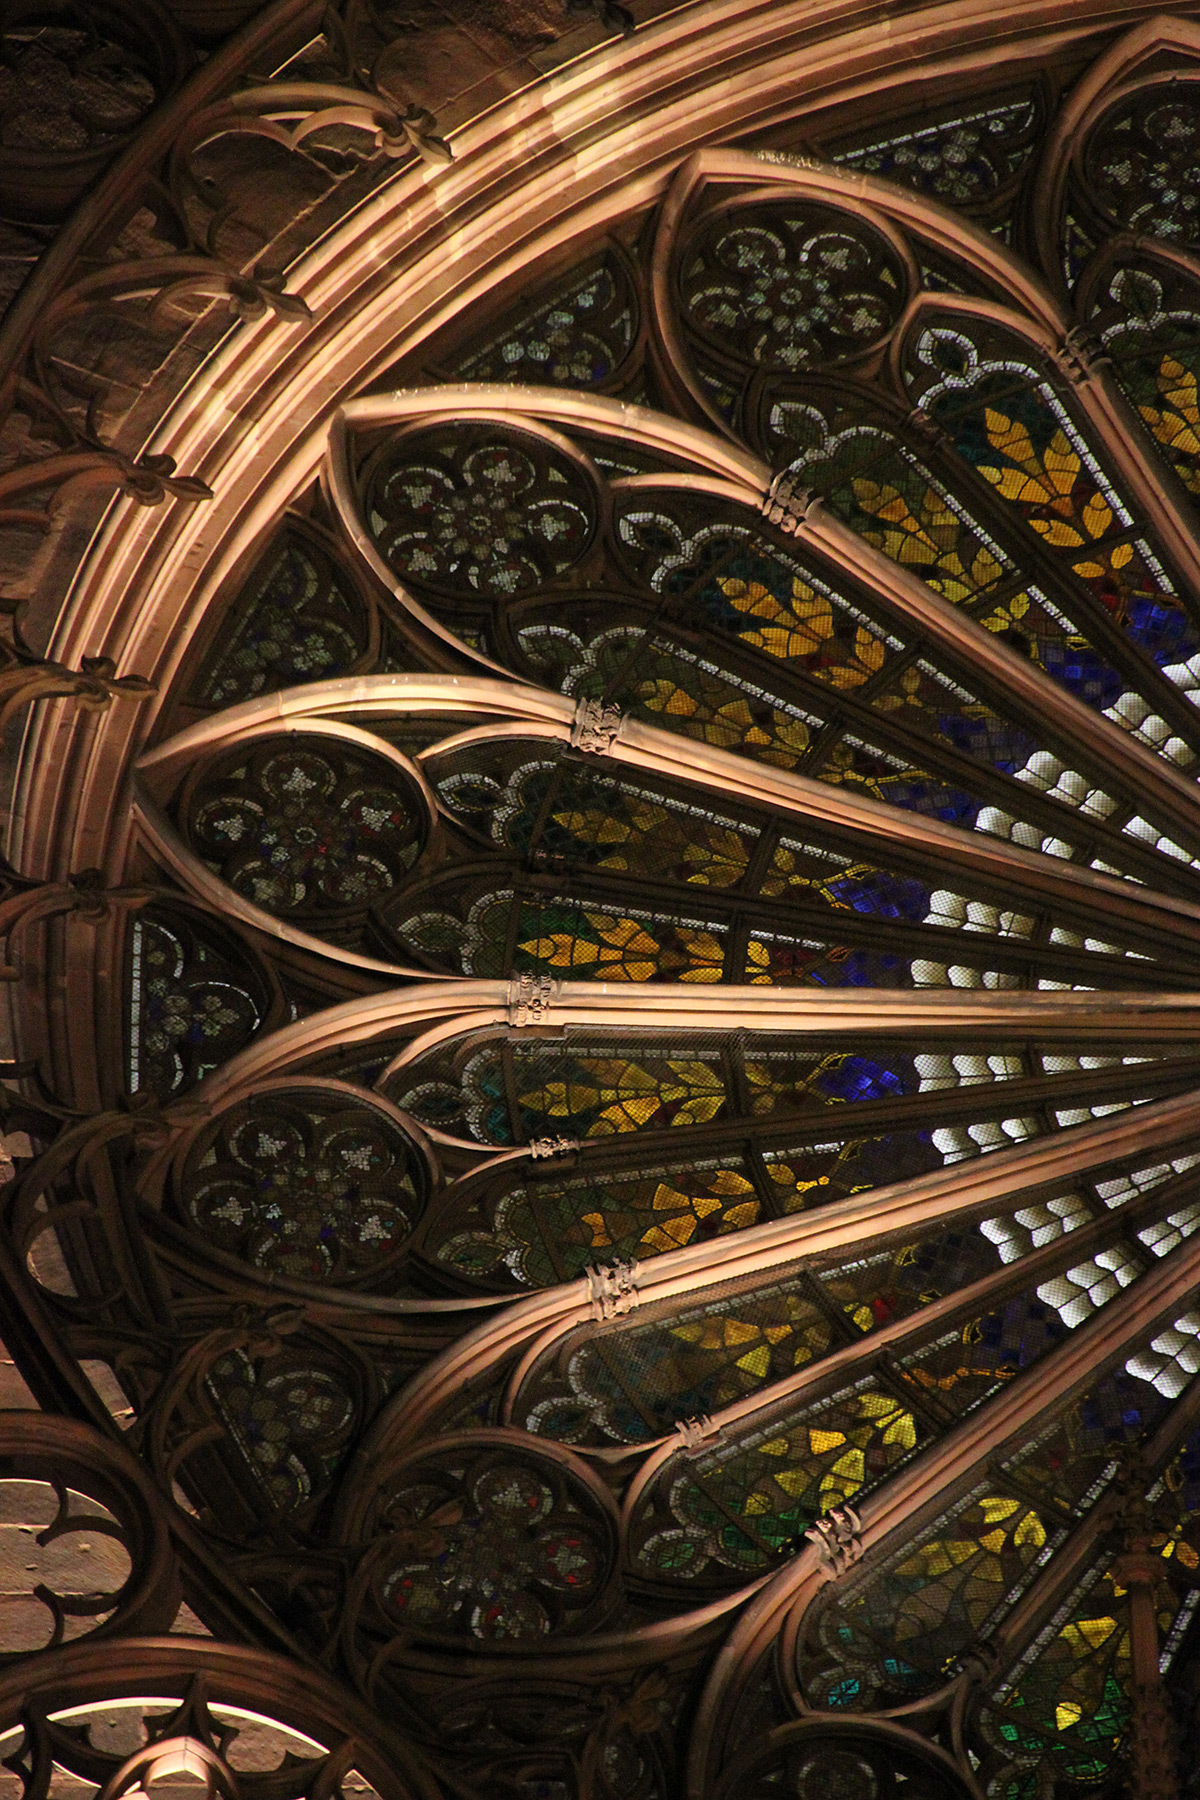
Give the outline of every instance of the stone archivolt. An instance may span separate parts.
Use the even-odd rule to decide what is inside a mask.
[[[385,6],[277,4],[202,58],[155,7],[147,46],[75,2],[36,30],[8,20],[1,113],[37,166],[23,230],[62,228],[3,325],[4,712],[28,719],[6,756],[12,816],[0,920],[16,1044],[5,1070],[5,1339],[40,1411],[0,1422],[0,1528],[37,1546],[0,1695],[2,1757],[33,1800],[64,1770],[107,1800],[195,1777],[230,1800],[499,1795],[587,1800],[876,1795],[906,1781],[942,1797],[1176,1790],[1171,1725],[1200,1656],[1197,1270],[1200,642],[1197,28],[1150,12],[1027,4],[990,19],[947,4],[872,27],[846,7],[726,3],[519,9],[423,24]],[[32,142],[26,97],[44,59],[63,69],[57,147]]]

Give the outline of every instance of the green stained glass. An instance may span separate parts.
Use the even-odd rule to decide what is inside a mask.
[[[517,1412],[526,1429],[569,1443],[636,1443],[670,1431],[679,1420],[705,1414],[754,1392],[823,1356],[837,1339],[836,1326],[803,1277],[681,1309],[650,1323],[622,1322],[602,1333],[587,1333],[551,1364],[538,1369],[522,1389]]]
[[[517,1186],[497,1204],[491,1226],[455,1231],[436,1245],[436,1260],[446,1268],[471,1277],[539,1287],[575,1278],[595,1263],[623,1259],[641,1260],[750,1226],[762,1217],[762,1203],[738,1158],[721,1163],[665,1168],[642,1176]]]
[[[1129,1721],[1130,1646],[1127,1608],[1109,1567],[1093,1571],[1047,1639],[980,1715],[977,1731],[993,1754],[988,1760],[1000,1764],[999,1782],[1012,1782],[1028,1776],[1095,1784],[1111,1774]]]
[[[934,1691],[959,1669],[960,1659],[1010,1611],[1074,1520],[1086,1513],[1117,1476],[1123,1446],[1143,1439],[1164,1417],[1169,1400],[1140,1360],[1151,1347],[1147,1342],[1046,1421],[1031,1440],[1016,1447],[994,1464],[994,1483],[957,1501],[914,1543],[897,1550],[818,1612],[801,1657],[804,1689],[815,1704],[869,1709]],[[962,1333],[964,1347],[974,1339],[1000,1380],[1011,1378],[1047,1352],[1078,1321],[1056,1315],[1045,1283]],[[1014,1674],[1007,1679],[1005,1693],[1025,1683],[1026,1700],[1006,1702],[1004,1741],[1009,1741],[1026,1703],[1044,1707],[1025,1676]],[[1072,1662],[1087,1633],[1054,1637],[1055,1657]],[[1097,1719],[1102,1694],[1092,1694],[1086,1716],[1081,1702],[1073,1717],[1085,1737]],[[904,1370],[908,1377],[928,1366],[919,1354]],[[1121,1640],[1105,1632],[1103,1640],[1114,1654]],[[1030,1743],[1040,1757],[1042,1721]],[[1037,1661],[1044,1638],[1028,1653]],[[1087,1691],[1088,1673],[1076,1699]]]
[[[769,1425],[731,1447],[706,1450],[689,1464],[682,1459],[660,1483],[632,1526],[634,1564],[646,1578],[662,1582],[746,1579],[773,1565],[783,1552],[799,1549],[805,1531],[821,1513],[848,1503],[902,1465],[926,1435],[913,1415],[887,1390],[866,1381],[807,1409],[803,1423]]]
[[[895,1704],[938,1687],[955,1671],[958,1658],[996,1623],[1002,1609],[1029,1581],[1050,1534],[1035,1508],[1001,1489],[984,1489],[960,1502],[924,1534],[893,1556],[870,1581],[823,1607],[804,1649],[802,1675],[806,1695],[813,1704],[858,1711]]]

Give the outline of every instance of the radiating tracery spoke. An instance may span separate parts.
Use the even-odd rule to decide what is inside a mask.
[[[1200,1056],[1200,542],[1200,220],[1193,218],[1200,110],[1139,39],[1092,89],[1015,80],[813,150],[783,118],[754,150],[705,149],[677,165],[658,208],[540,259],[558,273],[518,303],[476,272],[470,309],[339,413],[313,510],[265,531],[249,576],[206,619],[134,775],[140,847],[175,883],[119,913],[126,1035],[95,1075],[105,1106],[93,1143],[76,1123],[11,1191],[5,1229],[80,1371],[73,1405],[105,1391],[159,1480],[195,1513],[185,1530],[311,1662],[412,1736],[432,1782],[526,1800],[964,1800],[1045,1800],[1116,1787],[1176,1672],[1200,1658]],[[54,1618],[119,1615],[129,1586],[44,1601]],[[51,1529],[75,1531],[72,1493]]]

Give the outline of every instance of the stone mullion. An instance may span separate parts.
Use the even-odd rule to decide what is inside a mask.
[[[606,752],[608,762],[744,798],[774,813],[782,829],[803,829],[805,822],[862,839],[865,854],[911,854],[949,868],[962,868],[1059,905],[1100,907],[1109,921],[1118,916],[1151,939],[1171,921],[1166,940],[1173,945],[1184,931],[1200,940],[1200,906],[1143,888],[1131,895],[1130,883],[849,793],[626,718]],[[535,720],[547,736],[570,737],[578,710],[570,699],[543,691],[468,678],[385,676],[332,681],[293,691],[282,707],[272,702],[245,708],[239,734],[310,728],[326,714],[353,710],[363,726],[377,713],[477,708],[508,713],[499,735],[520,738]],[[144,789],[137,802],[142,818],[184,884],[273,935],[325,952],[323,946],[230,893],[186,846]],[[142,758],[143,770],[167,770],[226,740],[231,726],[219,718],[189,728]],[[970,629],[1019,669],[1022,662],[970,621],[952,620],[958,629]],[[1105,745],[1111,761],[1125,754],[1124,735],[1112,729],[1117,743]],[[395,967],[356,955],[350,961],[388,973]]]
[[[816,1386],[844,1382],[860,1362],[870,1365],[872,1357],[888,1368],[909,1403],[924,1403],[926,1397],[910,1387],[898,1357],[903,1353],[977,1313],[995,1308],[1111,1243],[1113,1214],[1104,1212],[1084,1226],[1040,1248],[1030,1250],[1012,1262],[866,1335],[852,1327],[844,1310],[832,1300],[823,1282],[811,1268],[793,1264],[778,1275],[798,1287],[832,1327],[831,1348],[807,1366],[724,1408],[718,1422],[742,1425],[768,1406],[778,1406]],[[1132,1234],[1137,1225],[1167,1216],[1195,1194],[1200,1177],[1190,1171],[1126,1204],[1119,1214],[1130,1230],[1133,1247],[1144,1267],[1148,1251]],[[943,1432],[958,1421],[948,1409],[936,1408],[936,1421]],[[510,1381],[510,1396],[514,1398],[526,1375]],[[569,1327],[562,1333],[565,1341],[578,1327]],[[544,1344],[538,1351],[538,1361],[549,1353]]]
[[[884,1549],[901,1532],[909,1536],[985,1476],[995,1457],[1020,1444],[1048,1410],[1064,1405],[1122,1358],[1130,1344],[1186,1303],[1200,1274],[1200,1239],[1180,1247],[1082,1326],[1058,1350],[1042,1360],[869,1497],[858,1508],[862,1554]],[[825,1569],[815,1547],[806,1548],[754,1598],[728,1636],[714,1666],[701,1705],[718,1729],[729,1717],[747,1675],[771,1640],[778,1640],[780,1668],[791,1671],[804,1616],[832,1571]],[[793,1704],[800,1699],[791,1676]]]
[[[551,984],[537,1028],[656,1029],[676,1035],[740,1031],[806,1036],[859,1035],[871,1043],[909,1039],[915,1034],[963,1041],[963,1047],[977,1048],[982,1034],[1007,1041],[1035,1040],[1041,1050],[1055,1043],[1072,1049],[1190,1044],[1200,1028],[1200,997],[1182,993],[1120,993],[965,990],[825,990],[728,985],[703,988],[695,984]],[[220,1105],[264,1079],[276,1079],[320,1057],[411,1031],[411,1042],[382,1072],[375,1087],[390,1086],[419,1059],[458,1037],[489,1028],[505,1033],[529,1028],[510,1024],[513,984],[504,980],[439,978],[346,1001],[279,1028],[269,1039],[253,1043],[205,1078],[196,1091],[208,1105]]]
[[[952,868],[969,870],[981,879],[1007,883],[1014,898],[1071,907],[1088,904],[1088,889],[1094,890],[1093,906],[1103,907],[1107,924],[1125,912],[1131,928],[1136,908],[1139,928],[1150,938],[1155,933],[1150,914],[1155,901],[1181,921],[1199,910],[1191,903],[1139,891],[1136,898],[1129,895],[1130,884],[1005,843],[854,796],[836,788],[750,762],[745,758],[685,740],[626,719],[608,754],[613,759],[635,767],[711,783],[729,792],[741,792],[756,805],[774,807],[782,823],[790,813],[801,830],[805,821],[836,830],[852,830],[862,835],[864,854],[913,854],[934,860],[945,879]]]
[[[939,1441],[964,1423],[961,1416],[927,1397],[909,1378],[899,1359],[938,1336],[1033,1289],[1111,1242],[1107,1219],[1096,1221],[1016,1260],[896,1321],[831,1350],[802,1369],[720,1409],[711,1419],[712,1435],[766,1429],[803,1406],[811,1406],[858,1378],[885,1372],[891,1390],[905,1406],[924,1418]],[[631,1515],[637,1501],[679,1452],[678,1445],[665,1438],[636,1473],[624,1505]],[[1136,1204],[1138,1218],[1144,1219],[1162,1211],[1157,1192]],[[974,1411],[978,1414],[990,1409],[1008,1388],[1002,1387]],[[1143,1260],[1158,1268],[1142,1245],[1137,1246]],[[1041,1510],[1046,1497],[1034,1495],[1030,1501]],[[1066,1349],[1050,1350],[1037,1367]],[[1009,1477],[997,1468],[995,1480],[1005,1484]],[[1112,1300],[1092,1317],[1110,1313]],[[1144,1265],[1138,1281],[1147,1278]]]
[[[738,1233],[668,1253],[636,1267],[634,1292],[637,1304],[680,1296],[694,1303],[712,1282],[779,1276],[799,1262],[827,1261],[874,1241],[882,1247],[953,1221],[962,1226],[1059,1188],[1074,1188],[1088,1171],[1144,1154],[1159,1161],[1176,1143],[1194,1142],[1200,1131],[1200,1093],[1131,1108],[1115,1125],[1108,1119],[1070,1128],[922,1176],[881,1187]],[[561,1335],[593,1316],[589,1282],[580,1280],[514,1301],[494,1323],[484,1325],[417,1376],[407,1390],[406,1413],[412,1430],[441,1409],[461,1386],[522,1340],[527,1344],[549,1330]],[[1158,1279],[1157,1268],[1135,1287]]]
[[[962,934],[932,922],[903,922],[833,908],[800,892],[766,900],[733,888],[673,885],[654,878],[621,872],[610,877],[582,862],[553,875],[523,876],[519,868],[497,864],[496,887],[511,879],[518,901],[543,902],[568,886],[572,896],[608,910],[625,906],[663,912],[702,911],[725,918],[729,929],[728,979],[735,981],[746,966],[744,952],[749,933],[755,929],[793,939],[802,934],[874,949],[896,949],[907,961],[924,956],[935,962],[963,957]],[[1061,914],[1043,916],[1044,931],[1023,936],[983,932],[970,934],[971,962],[984,962],[1028,980],[1032,975],[1057,976],[1069,983],[1090,986],[1101,973],[1119,983],[1140,986],[1141,965],[1119,956],[1050,942],[1050,927],[1064,922]],[[1200,987],[1200,951],[1193,971],[1185,958],[1154,960],[1155,973]],[[993,880],[972,898],[985,898],[1000,907],[1020,900]],[[929,880],[930,870],[911,855],[895,859],[902,873]],[[1103,919],[1082,917],[1072,921],[1088,936],[1112,929]],[[512,965],[519,927],[509,923],[509,958]],[[1138,944],[1145,939],[1117,928],[1112,935]],[[955,871],[934,871],[951,884]]]
[[[871,1100],[796,1112],[794,1123],[779,1113],[757,1117],[749,1113],[690,1125],[687,1130],[686,1156],[727,1152],[751,1142],[758,1154],[802,1149],[831,1137],[858,1138],[915,1128],[932,1120],[951,1125],[1039,1110],[1047,1135],[1062,1129],[1050,1115],[1057,1108],[1095,1105],[1132,1096],[1154,1098],[1200,1086],[1200,1062],[1180,1059],[1178,1064],[1119,1066],[1079,1074],[966,1083],[911,1094],[895,1100]],[[631,1172],[654,1160],[682,1154],[679,1128],[666,1127],[585,1140],[577,1151],[576,1169],[593,1168],[605,1177]],[[489,1181],[485,1171],[467,1180]]]
[[[1112,767],[1139,803],[1150,806],[1167,820],[1182,818],[1194,832],[1200,833],[1200,801],[1193,783],[968,617],[915,576],[856,535],[817,500],[807,502],[803,518],[785,528],[857,583],[876,593],[903,623],[940,647],[970,679],[981,676],[1036,722],[1049,720],[1065,741],[1084,748],[1099,767]],[[353,510],[355,503],[346,463],[346,427],[384,424],[422,413],[430,417],[493,416],[500,422],[518,423],[524,415],[562,424],[584,412],[604,421],[607,407],[626,432],[630,410],[596,396],[569,396],[570,404],[554,394],[514,387],[501,397],[494,385],[356,400],[343,407],[339,427],[331,436],[331,481],[339,506]],[[722,447],[726,464],[735,463],[743,488],[726,476],[713,487],[751,506],[767,504],[772,472],[754,456]],[[360,551],[386,582],[392,577],[352,515],[345,520]],[[695,434],[667,419],[657,423],[662,436],[689,440]],[[746,174],[762,180],[763,166],[746,157]],[[803,177],[792,171],[797,186],[805,186]],[[1014,321],[1028,335],[1028,321]]]

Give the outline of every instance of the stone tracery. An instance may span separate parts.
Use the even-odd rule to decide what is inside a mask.
[[[1135,30],[1060,108],[1006,91],[951,120],[790,159],[771,145],[699,149],[605,222],[519,311],[481,274],[462,318],[395,334],[341,391],[196,603],[194,648],[163,654],[142,728],[106,714],[96,741],[126,782],[103,798],[91,754],[51,875],[91,832],[112,898],[16,892],[3,917],[14,949],[125,993],[124,1037],[71,1046],[54,1017],[26,1024],[34,1055],[13,1106],[44,1152],[8,1194],[18,1351],[43,1402],[112,1430],[93,1371],[107,1368],[160,1493],[187,1589],[218,1636],[333,1671],[365,1736],[379,1712],[400,1720],[368,1776],[382,1792],[608,1796],[895,1790],[1024,1797],[1057,1778],[1109,1786],[1162,1696],[1134,1665],[1114,1544],[1139,1504],[1167,1673],[1193,1655],[1196,1203],[1197,655],[1190,220],[1163,199],[1178,169],[1151,160],[1155,119],[1189,169],[1191,115]],[[173,293],[231,297],[248,347],[264,319],[315,316],[295,271],[221,247],[237,207],[207,231],[216,274],[172,263]],[[391,159],[447,167],[434,120],[386,86],[387,57],[326,105]],[[208,503],[172,453],[115,451],[54,392],[83,463],[183,511]],[[44,754],[63,709],[38,716],[21,761],[24,853],[61,806]],[[250,132],[334,155],[288,83],[243,97]],[[240,129],[227,113],[185,132],[186,188],[216,137]],[[324,1713],[326,1769],[296,1779],[317,1800],[351,1767]],[[1197,44],[1182,25],[1151,41],[1193,79]],[[103,526],[114,570],[128,554],[132,493]],[[223,1735],[181,1691],[189,1731],[223,1758]],[[47,651],[86,641],[82,610]]]

